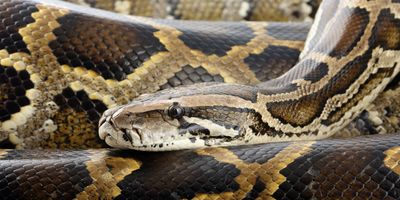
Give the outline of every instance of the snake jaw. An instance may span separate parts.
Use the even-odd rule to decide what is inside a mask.
[[[127,115],[126,113],[122,114],[117,108],[111,112],[104,113],[99,124],[99,133],[100,139],[104,140],[109,145],[113,147],[139,150],[158,151],[175,150],[185,148],[196,148],[208,146],[220,146],[230,141],[238,136],[233,129],[231,134],[226,134],[230,131],[217,131],[213,125],[209,127],[213,129],[209,129],[202,127],[200,122],[205,120],[191,120],[186,117],[184,118],[192,122],[183,126],[179,120],[168,120],[163,116],[163,112],[154,112],[150,114],[145,114],[143,113]],[[154,125],[155,121],[161,121],[155,127]],[[206,120],[207,123],[212,123]]]
[[[120,148],[131,148],[137,146],[139,146],[143,144],[143,136],[141,135],[139,130],[135,128],[129,129],[116,129],[113,125],[109,120],[106,120],[100,125],[99,130],[99,135],[100,139],[105,141],[108,145],[112,146],[116,146]]]

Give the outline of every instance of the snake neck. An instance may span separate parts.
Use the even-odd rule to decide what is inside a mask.
[[[324,1],[317,15],[316,22],[312,27],[299,63],[281,77],[258,85],[260,92],[257,99],[257,111],[261,114],[262,122],[256,122],[259,126],[258,132],[269,132],[264,127],[273,127],[272,129],[290,136],[294,134],[301,135],[322,135],[326,137],[331,135],[346,125],[372,102],[393,78],[398,74],[399,46],[400,21],[397,17],[396,5],[385,4],[379,1]]]

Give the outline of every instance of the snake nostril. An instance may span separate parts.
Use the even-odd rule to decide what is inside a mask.
[[[111,127],[112,126],[114,128],[116,128],[115,125],[114,121],[111,117],[111,119],[107,120]]]

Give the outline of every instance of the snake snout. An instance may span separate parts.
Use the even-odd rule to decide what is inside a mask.
[[[117,132],[116,131],[112,125],[113,124],[111,124],[106,120],[104,120],[99,126],[99,136],[101,140],[106,140],[107,137],[112,137],[113,133]]]
[[[109,137],[112,137],[116,136],[117,132],[118,132],[115,126],[112,118],[112,114],[113,114],[115,110],[111,111],[112,110],[107,110],[106,113],[105,111],[99,121],[99,136],[101,140],[105,140]]]
[[[98,127],[102,127],[100,126],[106,122],[107,115],[106,117],[104,114],[103,114],[100,119],[98,125]]]

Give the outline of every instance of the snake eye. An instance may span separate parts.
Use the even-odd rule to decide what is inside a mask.
[[[170,106],[167,110],[167,112],[168,116],[174,119],[177,119],[182,118],[183,114],[184,116],[184,109],[176,102],[174,102],[173,105]]]

